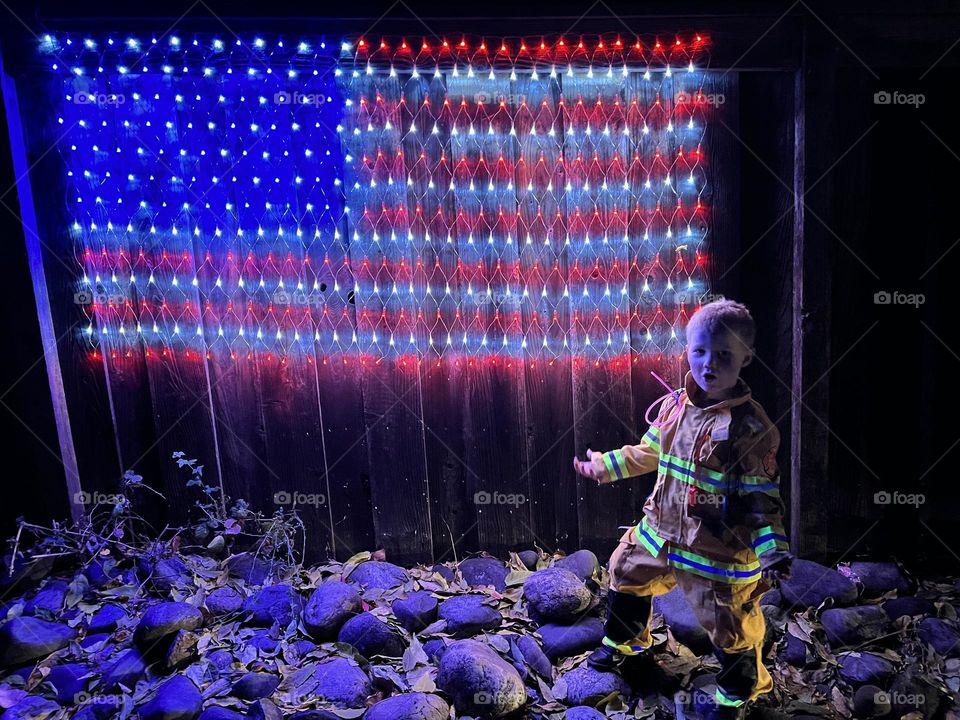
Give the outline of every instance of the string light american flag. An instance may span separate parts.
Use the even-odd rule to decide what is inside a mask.
[[[78,263],[77,302],[91,356],[168,355],[342,362],[552,360],[567,356],[595,363],[679,355],[686,319],[706,293],[711,184],[703,133],[713,107],[703,96],[709,40],[696,34],[672,38],[581,37],[405,40],[401,38],[235,38],[171,35],[162,38],[45,36],[40,45],[63,88],[58,144],[68,181],[67,208]]]

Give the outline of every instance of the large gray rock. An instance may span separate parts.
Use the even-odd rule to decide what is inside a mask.
[[[603,639],[603,625],[598,618],[586,617],[571,625],[565,625],[549,623],[541,626],[536,630],[542,640],[544,654],[554,662],[561,658],[579,654],[596,648]]]
[[[902,616],[917,616],[930,615],[934,613],[936,609],[933,603],[929,600],[911,596],[905,596],[891,599],[881,604],[883,609],[891,620],[895,620]]]
[[[205,708],[201,713],[198,720],[244,720],[245,716],[243,714],[225,707],[212,705]]]
[[[232,587],[220,587],[213,591],[206,597],[205,604],[210,613],[217,616],[235,613],[239,611],[243,606],[245,597]]]
[[[688,647],[696,654],[706,654],[711,652],[712,644],[706,632],[700,624],[693,610],[690,606],[681,588],[677,586],[667,593],[654,598],[653,603],[654,611],[661,613],[675,638]]]
[[[167,596],[173,588],[178,588],[186,591],[194,589],[195,585],[192,574],[183,560],[177,556],[159,559],[141,558],[138,562],[137,572],[142,581],[146,581],[147,585],[158,594]]]
[[[528,570],[536,570],[536,566],[539,559],[538,551],[532,550],[519,551],[518,556],[521,561]]]
[[[439,611],[439,617],[446,621],[448,633],[457,637],[466,637],[482,631],[496,629],[501,623],[502,617],[498,611],[488,605],[484,604],[485,596],[481,595],[462,595],[449,597],[440,604]]]
[[[405,569],[389,562],[371,560],[358,564],[347,578],[347,582],[359,584],[364,591],[376,589],[389,590],[401,586],[409,580],[409,576]]]
[[[590,606],[592,595],[581,579],[571,571],[561,568],[554,567],[538,571],[527,577],[523,585],[523,594],[532,616],[545,621],[570,622]]]
[[[42,617],[57,617],[62,611],[69,588],[69,584],[65,581],[60,579],[49,579],[35,596],[25,603],[22,615],[36,615]]]
[[[565,720],[605,720],[606,716],[602,714],[594,708],[587,706],[576,706],[566,710],[565,715]]]
[[[585,664],[566,673],[563,677],[567,687],[566,698],[567,703],[574,705],[594,705],[604,698],[613,693],[627,694],[628,688],[623,679],[615,673],[598,671]]]
[[[596,555],[591,551],[586,549],[582,549],[556,561],[554,567],[565,569],[572,572],[584,581],[591,580],[599,570],[599,562]]]
[[[791,606],[798,608],[818,607],[828,597],[832,597],[838,606],[852,605],[859,595],[856,585],[837,571],[812,561],[796,558],[792,564],[790,579],[781,582],[780,587],[784,600]]]
[[[337,580],[329,580],[318,585],[312,594],[303,613],[303,623],[312,637],[321,641],[335,638],[343,624],[351,617],[363,611],[359,594],[354,586]]]
[[[842,608],[832,608],[822,612],[821,621],[828,643],[832,649],[860,645],[870,639],[884,634],[889,629],[890,621],[883,609],[876,605],[859,606]]]
[[[231,693],[240,699],[250,701],[269,697],[273,694],[280,682],[280,677],[271,673],[259,672],[247,672],[232,685]]]
[[[390,697],[375,704],[364,714],[364,720],[444,720],[449,717],[450,709],[446,701],[436,695],[424,693],[405,693]]]
[[[31,617],[16,617],[0,626],[0,665],[9,666],[21,665],[47,656],[51,653],[64,647],[77,636],[76,631],[68,626]]]
[[[281,627],[285,627],[301,614],[302,600],[298,593],[288,584],[277,584],[262,587],[244,602],[244,610],[248,615],[248,622],[253,625],[263,627],[269,627],[277,622]]]
[[[416,591],[411,593],[406,597],[395,600],[392,605],[393,612],[399,623],[410,632],[415,633],[423,629],[436,620],[438,607],[438,600],[429,591]]]
[[[192,720],[200,713],[202,702],[202,696],[195,684],[188,677],[181,675],[176,675],[166,681],[159,686],[154,697],[139,709],[140,720]]]
[[[279,568],[277,564],[247,552],[243,552],[229,557],[222,562],[231,577],[242,579],[249,586],[258,586],[269,580],[278,572]]]
[[[400,657],[404,650],[404,642],[402,637],[390,626],[371,613],[365,612],[349,619],[340,630],[337,641],[352,645],[360,654],[369,659],[376,655],[392,657]]]
[[[850,563],[849,572],[862,583],[864,597],[875,598],[894,590],[900,595],[908,593],[912,590],[910,581],[904,576],[897,565],[891,562],[877,562],[860,561]]]
[[[933,681],[918,668],[908,666],[901,672],[897,673],[890,687],[890,698],[893,711],[891,716],[895,718],[901,718],[910,713],[919,712],[923,720],[930,720],[935,717],[943,717],[941,709],[950,699],[941,694],[934,683],[939,681]]]
[[[472,640],[462,640],[451,644],[441,659],[437,680],[438,687],[452,699],[458,715],[469,715],[479,717],[502,717],[518,710],[526,704],[527,695],[523,682],[516,669],[485,644]]]
[[[51,668],[45,680],[55,688],[58,702],[64,705],[73,703],[77,694],[85,690],[89,680],[90,666],[82,663],[65,663]]]
[[[534,637],[527,635],[519,635],[515,641],[517,647],[523,660],[538,674],[547,679],[552,678],[552,664],[543,651],[539,644]]]
[[[122,620],[126,619],[128,613],[121,607],[114,604],[106,604],[97,611],[88,623],[87,630],[88,635],[90,634],[109,633],[114,631]]]
[[[855,691],[853,699],[853,709],[854,717],[866,719],[887,715],[891,709],[888,694],[876,685],[867,684],[860,687]]]
[[[131,648],[122,652],[105,667],[103,671],[101,684],[99,688],[108,692],[121,685],[133,691],[138,680],[142,677],[146,670],[146,662],[137,648]]]
[[[171,637],[181,630],[191,631],[199,627],[202,621],[202,613],[194,606],[184,602],[161,602],[149,607],[140,619],[134,634],[134,641],[139,648],[144,651],[152,650],[165,639]]]
[[[503,562],[494,558],[470,558],[462,561],[458,567],[466,583],[472,587],[493,586],[498,592],[502,592],[506,586],[505,582],[509,571]]]
[[[338,707],[349,708],[362,708],[365,704],[365,700],[373,691],[369,678],[355,662],[342,658],[338,658],[318,665],[313,674],[316,685],[315,693]]]
[[[884,685],[895,675],[895,667],[893,663],[881,655],[867,652],[850,652],[838,655],[839,667],[839,674],[848,682],[853,685],[861,685],[865,684]]]
[[[932,647],[938,654],[949,657],[955,657],[960,656],[960,634],[955,626],[940,618],[926,618],[919,623],[918,634],[921,640]]]

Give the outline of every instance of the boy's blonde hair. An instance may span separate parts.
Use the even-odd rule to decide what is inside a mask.
[[[701,327],[711,334],[724,330],[730,332],[742,342],[748,348],[753,349],[756,335],[756,328],[754,320],[748,309],[745,305],[729,299],[721,299],[709,303],[705,305],[691,316],[687,326],[687,337],[694,327]]]

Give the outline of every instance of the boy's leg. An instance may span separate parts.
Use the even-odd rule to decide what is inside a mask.
[[[762,648],[766,626],[759,600],[765,589],[756,582],[745,584],[729,584],[721,581],[711,580],[683,571],[677,570],[677,579],[700,622],[712,641],[721,669],[717,676],[718,686],[714,700],[719,707],[738,708],[773,689],[773,681],[763,663]]]
[[[649,629],[652,612],[652,597],[667,592],[676,585],[671,570],[666,562],[666,550],[655,558],[638,540],[632,527],[624,533],[608,564],[610,579],[607,601],[607,618],[604,628],[603,645],[622,655],[635,655],[650,647],[652,643]],[[591,656],[593,665],[615,663],[608,653],[597,651],[597,657]]]

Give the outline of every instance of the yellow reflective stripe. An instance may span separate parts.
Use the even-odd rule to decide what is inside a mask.
[[[759,578],[761,573],[760,565],[758,561],[750,563],[725,563],[709,559],[695,553],[670,546],[667,555],[668,563],[674,566],[700,576],[733,584],[753,582]]]

